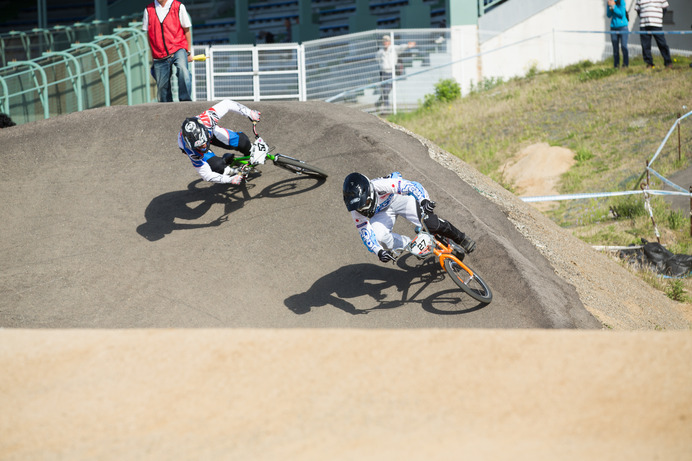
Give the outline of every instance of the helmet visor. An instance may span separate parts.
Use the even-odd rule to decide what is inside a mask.
[[[369,197],[364,201],[366,202],[355,210],[364,215],[367,215],[372,205],[373,201],[371,197]]]
[[[195,143],[195,150],[196,150],[202,153],[207,153],[205,152],[209,151],[210,146],[208,142],[205,142],[200,144],[199,141]]]

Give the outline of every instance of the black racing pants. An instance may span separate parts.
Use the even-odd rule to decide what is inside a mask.
[[[250,151],[252,144],[249,139],[248,136],[241,132],[238,132],[239,140],[237,147],[228,145],[215,138],[212,139],[211,144],[214,146],[226,149],[238,151],[244,155],[250,155]],[[226,166],[232,163],[233,159],[236,156],[232,153],[227,153],[220,157],[216,156],[210,157],[207,161],[213,171],[222,175]]]
[[[428,213],[425,221],[425,225],[432,234],[442,235],[441,236],[449,238],[460,245],[465,238],[465,234],[459,230],[449,222],[440,218],[435,213]],[[419,206],[418,214],[419,212],[419,220],[421,217],[421,211]]]

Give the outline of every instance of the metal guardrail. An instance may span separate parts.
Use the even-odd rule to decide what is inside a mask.
[[[28,31],[16,31],[0,33],[0,67],[7,66],[12,60],[25,61],[40,57],[45,51],[63,51],[71,47],[75,43],[90,42],[98,35],[111,33],[117,27],[125,27],[133,21],[141,20],[141,14],[110,18],[106,21],[97,20],[89,22],[80,22],[67,26],[60,25],[47,29],[35,28]]]
[[[320,100],[345,104],[363,111],[386,113],[416,109],[440,80],[454,78],[461,84],[478,83],[477,78],[507,78],[521,74],[526,62],[536,62],[539,68],[555,68],[584,59],[574,55],[574,50],[585,50],[581,37],[602,35],[603,39],[589,40],[589,59],[607,59],[612,54],[608,31],[554,31],[500,45],[483,46],[478,54],[462,56],[451,49],[452,34],[450,29],[408,29],[378,30],[322,39],[301,43],[246,45],[194,45],[194,53],[206,55],[208,59],[192,63],[193,100],[218,100],[224,98],[240,100]],[[150,54],[146,35],[140,30],[142,22],[134,22],[87,41],[79,41],[71,28],[58,29],[50,39],[43,33],[32,36],[17,34],[15,38],[32,55],[42,41],[62,44],[63,50],[45,50],[37,57],[17,61],[0,69],[0,110],[9,114],[18,124],[74,111],[114,104],[134,104],[155,101],[155,83],[150,74]],[[383,79],[375,56],[384,33],[391,34],[395,45],[413,41],[417,45],[401,54],[401,72],[392,72],[391,78]],[[391,86],[390,107],[377,107],[383,85]],[[470,70],[460,76],[453,72],[454,65],[470,63],[476,59],[482,64],[468,66]],[[455,38],[455,42],[475,39],[465,35]],[[633,44],[629,46],[632,56],[640,53]],[[75,57],[76,61],[58,52],[63,51]],[[173,78],[173,94],[176,101],[176,82]]]
[[[117,27],[107,34],[98,34],[91,41],[84,43],[77,41],[69,43],[69,47],[62,50],[46,49],[38,56],[31,59],[9,61],[7,66],[0,68],[0,111],[10,115],[14,122],[19,124],[77,111],[114,104],[135,104],[153,101],[153,80],[150,75],[150,53],[146,34],[138,27]],[[35,48],[25,34],[19,34],[26,47],[25,52],[29,56],[42,49],[42,45]],[[46,44],[55,43],[46,38]]]

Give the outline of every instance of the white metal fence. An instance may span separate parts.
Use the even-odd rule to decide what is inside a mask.
[[[427,94],[433,94],[439,80],[453,78],[461,85],[463,94],[486,79],[504,79],[524,75],[533,69],[546,70],[573,64],[586,59],[594,61],[608,59],[613,55],[609,31],[550,31],[528,37],[514,34],[496,35],[491,40],[479,41],[481,34],[476,28],[459,29],[414,29],[378,30],[323,39],[297,44],[227,45],[195,46],[195,53],[208,55],[208,60],[193,64],[194,98],[200,100],[215,100],[226,98],[241,100],[323,100],[351,105],[365,111],[393,112],[416,109]],[[415,41],[415,46],[400,54],[399,72],[393,71],[383,82],[376,57],[383,34],[392,35],[394,46]],[[638,33],[631,33],[629,50],[632,56],[641,55]],[[389,107],[377,107],[383,87],[391,87]],[[677,55],[692,56],[692,46],[687,50],[670,50]],[[669,31],[670,34],[688,34],[683,31]],[[658,53],[655,44],[652,51]]]
[[[443,78],[451,78],[451,56],[447,48],[450,29],[413,29],[391,31],[379,30],[306,42],[302,44],[265,44],[253,46],[233,45],[195,46],[195,54],[205,54],[208,60],[193,63],[194,98],[212,100],[227,98],[239,100],[333,100],[358,106],[364,109],[373,108],[380,95],[379,87],[383,84],[376,56],[384,34],[392,35],[394,45],[415,42],[415,47],[400,53],[400,75],[393,71],[390,79],[392,110],[414,108],[426,93],[432,92],[436,83]]]
[[[273,99],[294,100],[305,100],[304,61],[304,53],[301,46],[294,44],[269,44],[261,46],[243,45],[238,46],[222,45],[201,48],[195,46],[195,54],[202,53],[207,56],[207,60],[193,64],[193,72],[195,99],[217,100],[227,98],[238,100],[269,100]]]

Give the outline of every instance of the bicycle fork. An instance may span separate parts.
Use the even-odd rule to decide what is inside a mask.
[[[452,250],[451,246],[446,245],[439,241],[440,240],[435,239],[436,245],[433,249],[433,252],[438,259],[438,261],[442,269],[446,271],[444,263],[445,259],[450,259],[455,262],[467,272],[472,279],[474,275],[472,270],[467,266],[458,258],[452,254]]]

